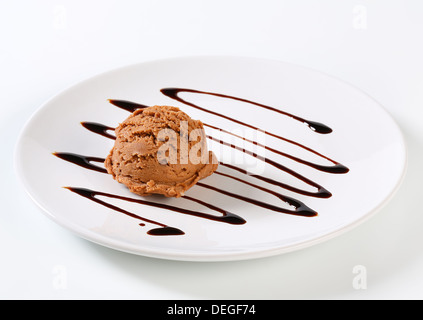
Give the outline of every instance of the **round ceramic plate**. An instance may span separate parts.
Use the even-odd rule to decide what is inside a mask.
[[[388,201],[398,187],[405,171],[406,153],[401,132],[393,120],[375,100],[347,84],[324,74],[305,68],[276,61],[247,58],[223,57],[190,57],[149,62],[126,67],[99,75],[71,87],[46,102],[29,120],[22,133],[16,149],[16,168],[30,197],[56,222],[84,238],[105,246],[131,253],[160,258],[199,261],[238,260],[274,255],[306,247],[333,237],[364,221]],[[101,159],[106,157],[115,142],[101,130],[115,127],[129,115],[128,111],[111,103],[108,99],[123,100],[144,105],[173,105],[204,123],[210,149],[214,151],[221,163],[217,172],[193,187],[181,198],[141,197],[131,193],[104,171]],[[229,219],[221,219],[228,212],[236,216],[238,224]],[[167,234],[169,230],[178,230],[177,234]]]

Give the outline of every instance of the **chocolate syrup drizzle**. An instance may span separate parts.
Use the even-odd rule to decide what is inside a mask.
[[[185,233],[181,230],[150,219],[145,218],[99,199],[95,196],[103,196],[160,208],[211,220],[233,224],[243,224],[247,222],[237,215],[198,199],[185,195],[182,198],[199,204],[220,214],[218,216],[164,204],[115,195],[83,188],[65,187],[69,190],[109,208],[148,223],[159,226],[158,228],[150,229],[147,233],[151,235],[181,235]],[[233,198],[247,202],[276,212],[307,217],[317,216],[317,212],[298,200],[232,175],[218,171],[214,173],[231,179],[268,193],[276,197],[292,208],[288,209],[257,200],[200,182],[196,185]],[[323,187],[311,180],[273,160],[261,157],[255,153],[211,136],[207,134],[207,138],[250,155],[287,173],[315,188],[316,192],[306,191],[267,177],[253,174],[232,164],[220,162],[219,165],[288,190],[311,197],[326,198],[331,197],[331,193]],[[179,102],[250,128],[261,130],[260,128],[251,125],[196,105],[179,97],[178,93],[185,92],[211,95],[236,100],[279,113],[306,124],[316,133],[325,134],[331,133],[332,129],[321,123],[304,119],[275,108],[245,99],[227,95],[190,89],[174,88],[165,88],[160,91],[165,95]],[[269,135],[300,147],[334,164],[329,166],[313,163],[237,135],[218,127],[208,124],[202,123],[206,126],[237,137],[302,164],[327,173],[338,174],[348,173],[349,169],[345,166],[301,144],[269,132],[264,132]],[[107,174],[106,169],[91,162],[104,163],[104,158],[88,156],[64,152],[55,152],[53,155],[84,168]],[[97,122],[81,122],[81,125],[90,131],[110,139],[117,139],[111,132],[116,129]],[[133,112],[138,109],[149,107],[145,105],[125,100],[108,99],[110,103],[129,112]],[[140,227],[146,224],[140,222]]]
[[[169,205],[121,196],[103,192],[90,190],[85,188],[65,187],[67,189],[102,205],[114,210],[125,214],[129,216],[151,224],[157,225],[161,228],[154,229],[150,229],[147,233],[151,235],[180,235],[185,233],[177,228],[171,227],[153,220],[145,218],[108,203],[97,198],[96,196],[102,196],[136,203],[160,208],[172,211],[217,221],[232,224],[244,224],[246,221],[242,218],[234,214],[212,205],[206,203],[205,205],[214,210],[223,214],[220,216],[216,216]],[[186,199],[200,202],[202,201],[189,197],[185,197]],[[141,223],[141,227],[146,224]]]
[[[177,95],[181,92],[187,92],[199,94],[213,95],[214,96],[231,99],[243,102],[250,104],[279,113],[306,124],[314,131],[318,133],[325,134],[331,133],[333,130],[329,127],[321,123],[314,121],[307,120],[298,116],[291,114],[276,108],[255,102],[245,99],[223,94],[201,91],[192,89],[180,88],[164,88],[160,90],[163,94],[175,100],[198,109],[209,113],[226,119],[251,128],[259,130],[259,128],[253,126],[245,123],[238,120],[201,107],[196,105],[181,98]],[[283,138],[277,135],[273,135],[278,138]]]

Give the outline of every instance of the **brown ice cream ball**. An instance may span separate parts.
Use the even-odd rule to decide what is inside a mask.
[[[168,197],[180,197],[199,180],[211,175],[217,168],[217,160],[213,153],[207,149],[207,143],[204,131],[203,125],[200,121],[192,119],[178,108],[169,106],[154,106],[137,110],[116,128],[116,141],[105,162],[106,169],[117,181],[126,185],[130,191],[140,195],[162,194]]]

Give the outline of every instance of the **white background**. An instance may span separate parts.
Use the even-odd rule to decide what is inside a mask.
[[[423,299],[423,212],[421,205],[423,178],[423,124],[423,2],[419,0],[319,0],[205,1],[169,0],[107,1],[1,1],[0,8],[0,127],[1,132],[0,183],[1,206],[0,213],[0,298],[5,299]],[[197,263],[160,260],[127,254],[103,247],[81,239],[44,216],[26,194],[16,176],[13,165],[13,154],[17,138],[26,120],[44,101],[72,84],[113,68],[155,59],[189,55],[228,55],[270,58],[302,65],[320,70],[346,81],[363,90],[383,104],[400,126],[406,138],[409,156],[408,171],[403,184],[393,199],[374,217],[346,234],[309,248],[275,257],[235,262]],[[357,276],[366,282],[367,287],[357,286]]]

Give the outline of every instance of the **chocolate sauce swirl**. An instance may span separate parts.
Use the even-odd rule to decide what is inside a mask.
[[[148,235],[184,235],[183,231],[179,229],[135,214],[97,198],[97,196],[108,197],[155,207],[210,220],[237,225],[247,223],[244,219],[235,214],[199,199],[184,195],[183,199],[197,203],[211,210],[219,213],[219,215],[209,214],[180,207],[138,199],[131,198],[83,188],[65,187],[69,190],[95,202],[136,219],[143,221],[139,226],[145,226],[145,222],[159,227],[148,230]],[[198,181],[197,186],[221,193],[226,196],[246,202],[276,212],[307,217],[317,216],[317,212],[298,200],[232,175],[217,170],[215,174],[231,179],[270,194],[290,206],[290,209],[267,203]],[[262,130],[252,125],[194,104],[181,98],[178,93],[185,92],[210,95],[234,100],[275,112],[306,124],[315,132],[321,134],[327,134],[332,132],[331,128],[317,121],[311,121],[270,106],[245,99],[223,94],[182,88],[165,88],[160,90],[164,95],[186,105],[256,130]],[[216,138],[207,134],[207,138],[226,146],[245,153],[289,174],[315,188],[317,192],[310,192],[264,176],[253,174],[244,169],[229,163],[219,162],[221,166],[291,191],[300,194],[313,197],[324,198],[331,198],[331,193],[322,186],[289,168],[273,160],[261,157],[255,153],[238,146]],[[270,132],[264,132],[269,135],[300,147],[332,163],[333,165],[322,165],[310,162],[273,148],[239,136],[219,127],[204,123],[205,126],[227,133],[266,149],[274,153],[288,158],[302,164],[327,173],[338,174],[343,174],[349,171],[347,167],[306,146]],[[87,169],[107,174],[106,168],[93,163],[104,163],[104,158],[64,152],[56,152],[52,153],[59,158]],[[111,132],[116,128],[95,122],[81,122],[82,126],[90,131],[110,139],[117,139]],[[108,99],[110,103],[129,112],[133,112],[138,109],[148,107],[145,105],[125,100]]]
[[[230,175],[216,171],[215,173],[238,181],[245,184],[271,194],[278,198],[287,204],[295,208],[294,210],[285,209],[285,208],[269,204],[221,189],[201,182],[197,182],[197,185],[246,202],[277,212],[302,216],[313,216],[317,215],[317,212],[313,210],[300,201],[260,186]],[[85,168],[103,173],[107,173],[106,169],[93,164],[90,162],[100,162],[104,163],[105,159],[96,157],[85,156],[72,153],[59,152],[55,152],[54,155],[62,159]],[[208,208],[223,214],[223,218],[216,218],[216,217],[199,213],[195,214],[191,212],[190,214],[195,216],[223,222],[228,221],[233,221],[233,224],[240,224],[241,218],[220,208],[213,205],[192,197],[185,195],[182,198],[198,203]]]
[[[318,133],[323,134],[327,134],[332,132],[333,130],[326,125],[316,121],[311,121],[295,115],[289,113],[276,108],[259,103],[249,100],[241,98],[223,94],[183,88],[164,88],[160,90],[164,95],[175,100],[195,108],[203,111],[226,119],[231,121],[242,125],[247,126],[253,129],[260,130],[259,128],[253,126],[240,121],[236,119],[230,117],[199,106],[180,98],[178,94],[181,92],[187,92],[191,93],[211,95],[219,97],[226,98],[243,102],[257,106],[289,117],[295,120],[299,121],[308,125],[310,129]],[[276,137],[281,137],[277,135],[273,135]]]
[[[101,135],[108,138],[112,139],[116,139],[116,137],[112,134],[111,134],[107,131],[113,131],[114,133],[115,128],[108,126],[95,122],[81,122],[81,125],[87,129],[93,132]]]
[[[151,224],[157,225],[161,228],[150,229],[147,233],[151,235],[181,235],[185,233],[182,230],[168,226],[165,224],[149,219],[143,217],[101,200],[96,197],[99,196],[112,198],[154,207],[203,218],[216,221],[237,225],[247,223],[244,219],[237,215],[212,205],[206,204],[209,207],[221,213],[223,215],[217,216],[213,215],[169,205],[127,197],[117,195],[83,188],[71,187],[64,187],[67,189],[102,205],[131,217]],[[200,201],[190,197],[186,197],[186,199],[202,203]],[[145,225],[143,222],[141,226]]]
[[[312,192],[300,189],[287,184],[270,179],[260,175],[256,175],[238,167],[222,162],[220,164],[227,167],[231,169],[253,177],[270,183],[278,186],[285,189],[308,196],[312,196],[322,198],[328,198],[332,195],[330,192],[320,185],[294,171],[270,159],[257,157],[258,155],[250,151],[244,149],[238,146],[230,144],[224,141],[214,138],[213,136],[207,135],[208,138],[247,154],[257,158],[279,169],[280,170],[284,171],[300,180],[317,189],[317,192]],[[113,128],[97,123],[85,122],[80,123],[86,128],[91,131],[109,138],[114,139],[116,137],[111,135],[106,131]],[[244,180],[238,180],[244,183]]]
[[[103,158],[98,157],[84,156],[77,154],[73,153],[61,152],[54,152],[53,155],[57,156],[57,157],[69,162],[73,163],[84,168],[104,173],[107,173],[107,170],[103,167],[98,166],[91,163],[92,162],[104,163],[105,159]]]
[[[153,220],[145,218],[125,210],[121,208],[101,200],[95,196],[101,196],[123,200],[133,202],[135,202],[146,205],[152,205],[152,203],[145,201],[124,197],[119,196],[107,193],[96,191],[84,188],[70,187],[64,187],[73,192],[78,194],[83,197],[100,204],[106,207],[131,217],[151,224],[158,225],[159,228],[150,229],[147,233],[151,235],[182,235],[185,233],[183,231],[177,228],[171,227]],[[144,223],[140,223],[139,226],[144,226]],[[173,209],[171,208],[164,208],[167,209]]]
[[[291,116],[296,120],[310,124],[314,124],[314,129],[319,128],[322,130],[313,130],[320,133],[330,133],[326,131],[332,132],[332,129],[323,124],[313,121],[309,121],[299,117],[287,113],[278,109],[255,102],[248,100],[227,95],[189,89],[173,88],[165,88],[160,91],[167,96],[189,106],[214,115],[231,121],[246,127],[251,128],[256,130],[260,130],[266,134],[301,148],[326,160],[334,164],[331,166],[327,166],[314,163],[305,160],[275,149],[271,147],[260,144],[255,141],[242,137],[222,128],[203,122],[204,126],[217,130],[244,140],[277,154],[306,165],[323,172],[344,174],[348,172],[349,170],[346,166],[304,145],[297,142],[275,134],[263,130],[254,126],[229,117],[223,114],[218,113],[196,105],[183,99],[178,96],[178,92],[187,92],[217,96],[250,103],[251,104],[286,115]],[[118,107],[127,111],[132,112],[138,109],[148,107],[145,105],[141,105],[137,103],[124,100],[109,99],[109,102]],[[209,135],[209,139],[216,139]]]

